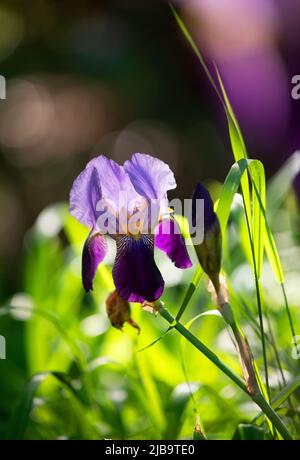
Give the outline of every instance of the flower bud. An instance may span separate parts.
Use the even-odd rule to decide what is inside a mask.
[[[130,325],[138,330],[138,333],[140,333],[140,327],[136,322],[132,320],[130,316],[131,312],[129,303],[120,296],[117,291],[113,291],[108,297],[106,301],[106,309],[108,317],[113,327],[118,329],[122,329],[125,322],[128,322]]]
[[[201,223],[200,218],[204,217],[204,234],[203,241],[199,244],[194,245],[199,261],[204,271],[210,278],[217,292],[219,291],[219,275],[221,267],[222,247],[222,241],[220,225],[218,218],[213,208],[213,202],[207,189],[198,181],[192,200],[192,224],[195,229]],[[197,207],[196,202],[201,199],[204,200],[204,216],[197,216],[196,214]]]

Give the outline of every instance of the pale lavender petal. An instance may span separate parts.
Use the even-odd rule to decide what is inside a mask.
[[[86,167],[75,180],[72,186],[70,194],[70,214],[81,223],[91,228],[95,226],[97,217],[96,210],[96,205],[101,196],[101,191],[99,177],[96,167],[90,166],[92,167]]]
[[[141,195],[150,200],[159,199],[166,199],[167,191],[176,188],[176,182],[173,173],[167,164],[160,160],[149,155],[140,153],[136,153],[132,156],[131,160],[124,163],[124,168],[128,174],[137,192]]]
[[[91,232],[86,241],[83,248],[82,259],[82,280],[84,288],[87,292],[93,289],[93,282],[98,266],[102,261],[105,257],[107,248],[105,238],[102,234],[96,232],[96,233]]]
[[[87,168],[92,167],[96,167],[99,177],[101,188],[102,199],[109,200],[114,203],[116,211],[120,211],[120,207],[124,202],[119,194],[123,192],[123,198],[125,199],[128,209],[129,210],[133,209],[141,199],[133,186],[130,179],[123,166],[121,166],[113,160],[102,155],[95,158],[88,163]]]
[[[184,239],[182,235],[179,227],[177,223],[173,218],[161,220],[156,229],[155,236],[155,246],[165,252],[174,263],[177,268],[190,268],[192,265],[185,243]]]
[[[121,213],[127,220],[127,213],[139,208],[144,200],[135,190],[128,175],[122,166],[104,156],[98,156],[90,161],[82,173],[77,178],[73,184],[70,195],[70,213],[80,222],[92,228],[98,227],[102,233],[110,229],[118,229],[118,217]]]
[[[154,251],[153,238],[147,235],[143,235],[138,239],[125,235],[117,238],[117,253],[113,270],[113,277],[116,288],[121,297],[129,301],[142,303],[147,300],[151,302],[156,300],[162,295],[164,287],[164,282],[160,272],[156,265],[154,258]]]

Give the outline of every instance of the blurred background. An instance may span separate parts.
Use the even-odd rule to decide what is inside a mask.
[[[80,249],[86,233],[67,217],[66,203],[72,182],[91,157],[102,153],[121,163],[137,151],[151,154],[169,163],[176,176],[178,187],[169,197],[189,198],[198,179],[213,185],[212,191],[218,191],[233,162],[224,113],[204,74],[177,25],[166,0],[87,0],[83,2],[74,0],[0,0],[0,74],[6,78],[6,100],[0,100],[0,243],[0,300],[16,307],[30,308],[33,301],[68,318],[74,335],[80,338],[84,356],[89,358],[91,371],[107,363],[105,356],[120,358],[127,365],[134,342],[114,331],[104,339],[108,326],[102,307],[111,282],[96,289],[97,306],[83,296],[80,278]],[[291,77],[300,73],[300,0],[176,0],[175,4],[212,69],[214,61],[218,66],[244,135],[250,158],[258,158],[264,162],[267,177],[271,178],[294,151],[300,148],[300,102],[291,98]],[[21,321],[30,318],[20,311],[13,319],[2,318],[0,333],[10,338],[10,352],[13,356],[5,369],[6,375],[14,376],[3,383],[7,402],[0,407],[0,423],[7,420],[26,380],[32,373],[46,369],[71,367],[72,358],[65,356],[65,348],[57,352],[56,334],[33,320],[24,328]],[[273,222],[279,233],[278,242],[290,273],[289,292],[295,304],[299,279],[299,222],[295,223],[298,205],[293,193],[289,191],[287,208]],[[231,434],[241,415],[227,399],[235,400],[234,390],[226,386],[226,399],[222,399],[226,382],[217,378],[218,372],[201,361],[205,385],[217,381],[221,394],[204,394],[202,401],[205,409],[214,401],[215,413],[206,412],[207,422],[216,437],[228,421],[223,418],[229,408],[233,415],[232,422],[220,436]],[[173,391],[181,414],[186,388],[178,387],[183,377],[174,356],[169,352],[176,343],[173,336],[151,356],[155,358],[154,372],[164,382],[158,385],[163,399]],[[135,401],[142,395],[129,386],[123,368],[118,370],[119,387],[112,370],[103,373],[103,385],[97,392],[107,391],[106,424],[112,415],[111,401],[120,408],[128,395]],[[237,256],[228,268],[234,274],[235,286],[254,295],[248,268],[238,254],[238,234],[233,230],[230,250]],[[77,438],[110,435],[130,436],[118,418],[111,421],[112,431],[101,420],[97,434],[78,423],[69,435]],[[41,420],[50,425],[45,432],[33,421],[28,437],[39,438],[56,437],[66,432],[37,399]],[[168,294],[171,307],[178,305],[178,299],[191,276],[191,271],[184,275],[172,271],[166,285],[178,288]],[[138,348],[148,345],[164,328],[151,319],[142,326],[144,333]],[[136,417],[135,402],[124,411],[128,421],[133,420],[132,432],[144,427],[147,436],[147,424]],[[223,330],[205,318],[208,329],[203,326],[207,341]],[[154,397],[154,414],[148,415],[163,424],[163,411]],[[279,305],[278,292],[268,280],[273,306]],[[232,353],[232,349],[224,347],[224,337],[218,341],[221,351]],[[68,242],[76,249],[76,258],[70,256]],[[93,362],[99,355],[103,338],[102,362]],[[162,358],[173,368],[168,370],[158,361]],[[102,309],[100,324],[96,320],[100,304]],[[300,197],[300,185],[295,181],[294,189]],[[277,311],[277,319],[282,326],[285,320]],[[49,340],[49,350],[38,349]],[[147,370],[146,364],[140,361],[138,369]],[[61,401],[59,397],[53,404],[54,412]],[[192,410],[188,429],[195,422]],[[205,290],[198,295],[208,302]],[[55,345],[50,350],[49,333]],[[146,376],[149,394],[154,395]],[[283,347],[289,339],[282,335]],[[196,358],[190,353],[190,363]],[[195,381],[200,378],[195,369]],[[63,412],[61,421],[68,416]]]

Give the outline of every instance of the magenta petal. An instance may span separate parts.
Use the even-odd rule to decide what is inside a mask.
[[[82,256],[82,280],[84,288],[87,292],[93,289],[93,280],[96,273],[97,268],[100,263],[104,258],[106,254],[106,243],[105,238],[102,234],[98,233],[93,233],[91,232],[84,244]]]
[[[120,236],[117,240],[117,253],[113,270],[113,277],[117,291],[121,297],[129,301],[142,303],[147,300],[151,302],[156,300],[162,295],[164,287],[164,282],[160,272],[156,265],[154,258],[154,250],[153,237],[147,235],[143,235],[138,239],[126,235]]]
[[[181,269],[189,268],[193,265],[188,254],[184,239],[182,235],[179,227],[177,222],[172,218],[161,220],[156,229],[155,238],[155,246],[165,252],[174,263],[177,268],[183,268]]]

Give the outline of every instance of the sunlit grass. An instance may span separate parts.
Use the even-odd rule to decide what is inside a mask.
[[[208,439],[255,438],[270,438],[276,434],[264,415],[243,389],[244,383],[229,327],[215,308],[207,289],[207,279],[199,265],[178,277],[176,271],[169,273],[163,300],[169,312],[156,317],[142,310],[140,304],[132,305],[132,316],[142,329],[140,335],[126,324],[123,333],[111,327],[105,313],[105,300],[113,288],[111,273],[112,258],[108,257],[97,274],[93,294],[84,294],[81,282],[81,250],[87,231],[68,214],[67,206],[65,202],[45,209],[26,236],[24,244],[22,289],[0,308],[0,333],[7,338],[9,359],[1,362],[0,434],[1,438],[52,439],[62,438],[81,439],[193,439],[196,422],[201,420],[201,428]],[[238,326],[244,330],[253,351],[258,377],[263,393],[295,438],[299,437],[299,363],[292,354],[294,336],[300,329],[299,315],[293,289],[297,289],[300,279],[292,260],[281,261],[280,253],[300,246],[289,225],[292,220],[299,226],[296,201],[291,200],[293,179],[300,169],[298,153],[284,166],[270,184],[266,184],[263,163],[249,158],[242,135],[219,75],[219,86],[210,76],[225,109],[233,153],[233,164],[223,184],[219,184],[220,194],[215,206],[223,234],[223,272],[228,281],[231,303]],[[202,56],[181,22],[179,22],[203,65]],[[157,260],[163,271],[167,269],[165,255],[157,254]],[[278,213],[286,215],[278,233],[275,226]],[[277,244],[282,234],[288,235],[288,246]],[[216,355],[222,365],[218,367],[206,357]],[[277,289],[279,293],[275,303],[271,292]]]

